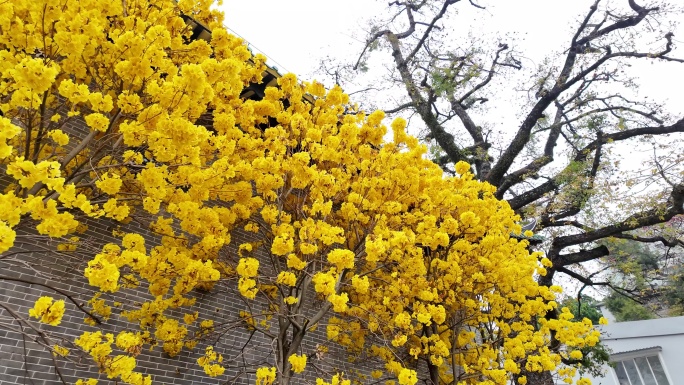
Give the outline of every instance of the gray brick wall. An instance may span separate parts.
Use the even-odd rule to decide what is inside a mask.
[[[79,304],[85,304],[95,292],[82,273],[88,261],[108,242],[119,243],[111,232],[120,225],[112,221],[84,219],[89,229],[81,237],[79,248],[74,252],[55,252],[58,240],[32,233],[30,220],[21,225],[14,248],[0,256],[0,385],[21,384],[43,385],[67,383],[72,384],[79,378],[98,378],[101,383],[114,383],[101,374],[88,356],[76,354],[77,348],[66,358],[53,356],[45,344],[74,347],[73,342],[82,332],[100,330],[104,333],[117,333],[123,329],[139,329],[117,315],[121,309],[114,308],[112,318],[101,325],[89,326],[83,322],[85,314],[64,296],[54,291],[51,287],[67,293]],[[254,384],[253,376],[239,373],[244,365],[251,371],[260,366],[270,366],[274,363],[273,341],[258,333],[253,334],[240,325],[212,335],[192,351],[185,350],[179,355],[173,358],[164,353],[160,346],[150,351],[148,346],[137,358],[137,371],[152,375],[154,384]],[[304,376],[297,376],[294,383],[314,383],[313,379],[318,375],[328,379],[336,371],[351,373],[359,368],[359,362],[350,363],[346,353],[338,347],[331,346],[325,337],[326,325],[322,324],[303,341],[302,350],[310,358]],[[201,319],[213,318],[215,323],[234,321],[241,310],[247,310],[247,305],[237,291],[235,279],[220,282],[211,292],[194,291],[197,301],[195,306],[172,313],[181,321],[183,312],[198,310]],[[27,314],[41,295],[65,300],[67,310],[61,324],[57,327],[41,324]],[[227,371],[216,379],[206,376],[196,362],[207,343],[216,344],[216,351],[223,354]],[[121,302],[124,309],[131,309],[150,297],[145,286],[133,290],[129,289],[103,296],[110,306],[114,301]],[[231,245],[222,250],[220,258],[235,258],[235,247],[243,242],[256,241],[253,234],[238,229],[233,232]],[[122,227],[122,231],[142,233],[145,237],[148,249],[158,240],[150,234],[143,217],[142,221],[133,221]],[[78,137],[84,137],[88,131],[78,119],[66,124],[63,130]],[[330,351],[321,361],[315,358],[317,345],[329,345]],[[265,303],[249,303],[254,309],[265,308]],[[0,187],[7,187],[7,178],[0,178]],[[266,258],[265,254],[257,249],[257,257]]]
[[[66,298],[43,284],[68,292],[77,303],[86,303],[94,292],[83,275],[83,270],[89,260],[105,243],[118,241],[110,234],[114,223],[99,221],[89,223],[89,229],[81,238],[87,246],[77,252],[50,252],[46,250],[56,247],[54,240],[25,233],[18,237],[16,246],[0,259],[0,275],[9,279],[0,279],[0,344],[0,385],[19,384],[60,384],[61,380],[56,372],[55,363],[66,382],[70,384],[81,378],[97,378],[107,383],[106,375],[98,375],[97,369],[87,356],[69,355],[68,359],[53,356],[45,347],[40,335],[25,324],[21,324],[10,314],[9,309],[26,320],[54,344],[72,347],[72,343],[83,331],[98,331],[116,333],[125,329],[137,330],[137,325],[130,324],[118,316],[116,307],[111,319],[98,326],[89,326],[83,322],[85,314]],[[222,335],[214,335],[191,351],[185,350],[173,359],[163,352],[160,346],[151,351],[146,348],[137,358],[139,372],[152,375],[154,384],[222,384],[238,375],[241,365],[253,370],[258,366],[273,365],[272,341],[259,333],[252,334],[245,328],[240,326],[226,330]],[[221,281],[211,292],[195,292],[196,305],[183,311],[199,311],[201,319],[211,318],[216,323],[235,320],[240,310],[247,310],[247,305],[237,292],[235,280]],[[304,341],[302,351],[308,355],[310,364],[301,380],[311,381],[316,375],[315,367],[328,372],[339,370],[349,373],[357,364],[348,363],[346,353],[333,346],[323,360],[316,360],[315,355],[317,345],[327,345],[324,323]],[[38,298],[44,295],[66,300],[67,311],[59,326],[44,325],[28,317],[28,312]],[[214,343],[217,351],[223,354],[227,369],[223,376],[212,378],[206,376],[196,362],[206,343]],[[115,301],[121,302],[123,308],[130,309],[149,297],[146,288],[142,286],[136,290],[127,289],[104,297],[110,305]],[[250,240],[247,233],[238,230],[233,233],[233,243],[223,251],[223,258],[234,252],[234,245]],[[231,384],[254,384],[252,376],[242,375]],[[133,224],[125,231],[137,231],[144,234],[148,231],[137,224]],[[181,320],[183,312],[172,312]],[[260,304],[249,303],[258,309]]]

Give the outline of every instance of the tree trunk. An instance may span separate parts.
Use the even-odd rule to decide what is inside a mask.
[[[520,372],[520,376],[526,376],[527,381],[526,384],[529,385],[554,385],[554,381],[552,375],[550,371],[534,372],[530,372],[524,369]],[[516,378],[516,384],[519,384],[518,380]]]

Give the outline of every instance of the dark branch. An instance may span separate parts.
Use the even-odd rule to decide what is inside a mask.
[[[580,234],[564,236],[556,238],[553,243],[554,248],[559,249],[569,246],[581,244],[616,235],[639,228],[665,222],[669,220],[676,215],[684,213],[684,184],[678,184],[673,187],[668,200],[666,208],[660,210],[655,208],[634,214],[624,220],[611,225]]]
[[[583,81],[588,76],[609,60],[616,58],[656,58],[668,60],[667,54],[672,51],[672,33],[668,33],[664,36],[668,43],[663,51],[656,53],[622,52],[608,52],[592,64],[581,70],[574,77],[570,77],[575,67],[578,53],[584,52],[580,49],[590,42],[613,31],[632,27],[638,24],[651,12],[658,8],[640,8],[637,15],[619,21],[602,29],[593,32],[582,38],[578,38],[588,25],[588,21],[596,10],[594,5],[577,31],[571,42],[564,64],[553,86],[550,90],[540,93],[540,98],[523,121],[514,138],[493,167],[486,179],[491,185],[500,186],[504,177],[517,157],[529,141],[531,131],[550,104],[554,102],[561,94],[579,82]]]
[[[645,243],[661,243],[665,246],[670,247],[680,246],[684,246],[684,241],[675,238],[669,239],[662,236],[645,237],[629,234],[618,234],[612,236],[615,238],[625,239]]]
[[[37,282],[26,279],[22,279],[13,277],[5,276],[0,276],[0,280],[5,280],[10,281],[21,282],[33,285],[37,285],[45,287],[54,291],[62,295],[68,299],[80,310],[86,314],[93,319],[94,319],[97,324],[101,324],[102,322],[99,318],[81,306],[72,296],[60,289],[54,287],[50,285]]]
[[[604,256],[609,255],[609,249],[603,245],[589,250],[582,250],[578,252],[558,255],[552,260],[554,269],[558,269],[560,267],[584,262],[600,258]]]

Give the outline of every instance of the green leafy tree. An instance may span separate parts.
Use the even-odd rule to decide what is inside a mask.
[[[607,307],[615,316],[617,321],[628,321],[650,319],[659,315],[664,316],[674,316],[682,314],[682,304],[684,284],[681,277],[682,267],[682,262],[677,249],[671,247],[654,244],[644,244],[632,239],[607,239],[600,242],[611,250],[611,255],[601,260],[609,268],[612,274],[609,284],[611,291],[604,301]],[[654,229],[643,229],[639,234],[647,234]]]
[[[604,301],[609,311],[614,315],[617,322],[643,320],[655,318],[654,312],[643,305],[637,302],[633,299],[617,293],[613,292]]]
[[[598,308],[598,301],[592,297],[585,295],[581,295],[575,298],[569,297],[561,302],[561,307],[568,307],[575,316],[573,320],[580,321],[587,317],[595,326],[599,324],[600,319],[603,315]]]

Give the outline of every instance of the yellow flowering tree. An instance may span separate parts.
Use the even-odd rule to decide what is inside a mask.
[[[292,384],[294,376],[321,376],[336,384],[350,383],[341,372],[331,377],[309,364],[317,352],[304,351],[304,339],[324,324],[328,340],[381,364],[370,375],[409,385],[423,378],[433,383],[504,384],[519,372],[522,361],[534,372],[556,368],[563,358],[577,358],[577,349],[598,342],[590,324],[569,321],[573,317],[564,311],[556,321],[542,318],[554,307],[555,290],[534,283],[548,261],[528,252],[526,244],[508,236],[521,231],[508,204],[496,199],[492,185],[474,180],[467,163],[456,163],[457,176],[445,178],[440,168],[425,158],[426,148],[405,133],[404,119],[392,122],[392,141],[385,143],[384,113],[359,111],[338,86],[327,91],[320,83],[300,83],[292,74],[280,77],[276,87],[263,87],[260,97],[248,98],[243,89],[261,83],[265,58],[250,53],[243,41],[229,34],[209,1],[22,1],[0,2],[0,161],[4,172],[0,202],[0,252],[3,257],[19,253],[17,244],[48,242],[45,251],[74,252],[89,242],[88,223],[110,224],[116,239],[90,252],[82,274],[96,291],[86,306],[61,289],[43,285],[65,299],[41,297],[28,314],[44,323],[57,326],[70,302],[93,328],[77,337],[70,346],[53,345],[43,336],[42,344],[61,357],[86,356],[106,378],[135,385],[152,383],[135,358],[146,348],[158,348],[172,356],[204,346],[196,362],[208,376],[222,376],[229,367],[254,376],[257,384]],[[214,343],[233,328],[243,328],[272,342],[260,365],[225,357]],[[205,311],[197,304],[199,295],[224,290],[242,297],[245,310],[226,316]],[[124,331],[95,328],[112,317],[128,322]],[[122,304],[115,300],[130,292],[146,294],[145,301]],[[547,349],[552,335],[566,347],[560,351]],[[4,303],[2,307],[19,322],[31,323]],[[209,39],[197,39],[197,29],[211,30]],[[97,373],[77,383],[93,385]],[[24,278],[7,275],[0,279],[28,282]],[[574,373],[569,369],[561,374],[570,380]]]
[[[547,237],[543,246],[551,264],[539,282],[549,287],[563,275],[579,287],[593,286],[599,290],[621,294],[630,293],[624,282],[607,279],[602,263],[614,268],[635,262],[634,255],[621,255],[614,239],[670,248],[683,246],[681,235],[671,229],[684,213],[684,184],[680,144],[684,131],[681,109],[664,104],[667,95],[647,95],[637,86],[646,71],[633,63],[648,62],[663,69],[649,72],[664,75],[669,68],[674,79],[683,60],[677,38],[678,26],[669,22],[681,16],[664,1],[574,1],[572,6],[553,15],[556,25],[570,24],[568,31],[536,25],[537,13],[519,12],[513,17],[507,12],[517,10],[515,3],[497,4],[488,1],[430,0],[388,2],[382,12],[371,17],[358,55],[340,54],[338,64],[327,58],[320,65],[333,80],[364,94],[366,104],[393,114],[413,116],[413,132],[420,134],[431,148],[431,157],[448,173],[456,174],[455,166],[462,160],[471,164],[475,177],[496,187],[495,197],[507,200],[512,208]],[[557,40],[531,43],[515,36],[535,24],[537,37],[552,31]],[[382,80],[376,76],[360,76],[373,62],[381,63]],[[505,26],[496,24],[501,17],[512,22]],[[528,57],[544,54],[534,65]],[[553,382],[549,373],[540,384]],[[649,149],[637,156],[634,149]],[[656,20],[663,28],[651,28]],[[529,7],[542,7],[543,1]]]

